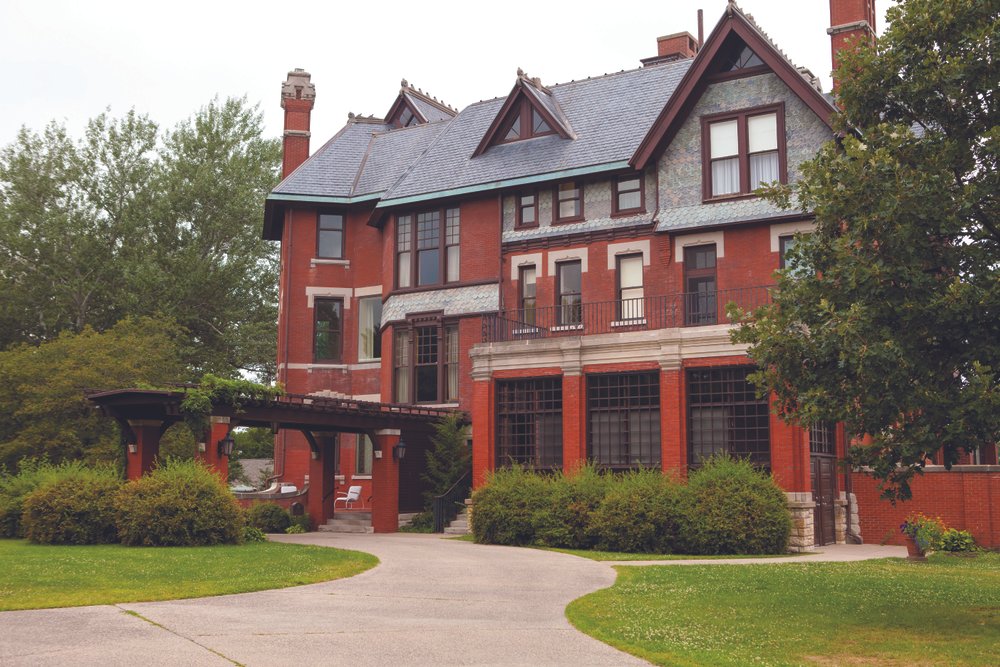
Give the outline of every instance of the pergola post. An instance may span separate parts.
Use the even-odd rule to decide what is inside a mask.
[[[131,437],[126,436],[127,444],[127,462],[126,471],[127,479],[132,480],[138,479],[152,468],[159,452],[159,446],[163,422],[159,420],[127,420],[127,424],[131,432]]]
[[[205,432],[204,452],[199,446],[198,459],[214,470],[224,482],[228,482],[228,457],[220,451],[219,442],[229,434],[230,428],[230,418],[221,416],[210,416],[210,426]]]
[[[372,525],[374,533],[398,532],[399,502],[399,463],[394,454],[395,447],[399,443],[401,431],[397,429],[383,429],[375,431],[375,450],[372,475],[373,492],[372,511]]]
[[[314,528],[324,524],[333,517],[335,494],[335,454],[336,438],[315,438],[309,432],[306,438],[310,440],[311,454],[309,464],[307,508]]]

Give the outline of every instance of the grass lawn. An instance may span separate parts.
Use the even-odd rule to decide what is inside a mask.
[[[705,560],[738,558],[742,559],[783,558],[808,555],[813,552],[767,555],[694,555],[672,554],[656,554],[606,551],[554,548],[545,548],[546,550],[558,552],[586,558],[597,561],[638,561],[681,560]]]
[[[848,563],[800,563],[745,565],[619,567],[616,585],[573,601],[567,609],[567,617],[578,629],[612,645],[660,665],[931,665],[996,665],[1000,634],[1000,554],[986,554],[974,559],[935,554],[926,564],[894,559]]]
[[[370,554],[322,547],[273,543],[255,543],[237,546],[191,547],[126,547],[118,545],[72,546],[50,546],[30,544],[25,540],[0,540],[0,611],[189,598],[272,589],[336,579],[355,575],[376,565],[379,560]]]

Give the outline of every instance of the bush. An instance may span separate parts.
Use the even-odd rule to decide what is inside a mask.
[[[597,548],[603,550],[636,553],[669,553],[677,547],[680,505],[680,496],[684,488],[673,479],[654,469],[626,473],[617,478],[592,516],[590,530]]]
[[[975,540],[971,534],[967,531],[951,528],[947,528],[941,535],[938,543],[938,547],[941,551],[950,552],[973,552],[978,550]]]
[[[291,523],[289,527],[298,527],[302,529],[300,532],[309,532],[312,526],[310,515],[306,512],[301,515],[295,516],[290,516]],[[285,532],[289,532],[287,528]]]
[[[783,553],[787,550],[791,529],[791,520],[784,493],[770,477],[757,470],[747,460],[735,460],[722,456],[710,458],[699,470],[692,473],[681,497],[680,546],[686,554],[764,554]]]
[[[536,544],[545,546],[578,549],[587,549],[593,546],[595,539],[590,529],[591,516],[603,500],[613,476],[601,474],[592,465],[586,465],[573,474],[558,474],[550,479],[547,502],[536,507],[533,519]]]
[[[265,534],[260,529],[250,526],[244,526],[243,530],[242,541],[245,543],[258,543],[267,541]]]
[[[24,537],[22,526],[22,519],[24,499],[39,487],[65,478],[87,474],[88,468],[80,462],[69,461],[55,466],[44,459],[26,458],[19,462],[19,470],[17,474],[10,474],[0,466],[0,538],[13,538]]]
[[[116,502],[118,513],[118,532],[123,544],[135,546],[192,546],[237,543],[243,538],[243,523],[240,507],[221,479],[210,469],[200,462],[168,459],[148,474],[125,485],[119,493]]]
[[[400,532],[413,533],[432,533],[434,525],[434,515],[432,511],[424,511],[414,515],[410,522],[400,528]]]
[[[117,542],[115,507],[114,502],[121,482],[116,471],[109,467],[86,468],[81,465],[62,466],[60,475],[43,483],[23,499],[22,527],[24,536],[33,542],[41,544],[98,544]]]
[[[284,532],[287,534],[302,534],[308,531],[298,524],[292,524],[287,527]]]
[[[531,544],[535,537],[536,514],[540,508],[548,507],[552,484],[547,478],[530,472],[519,466],[492,472],[485,485],[473,493],[474,508],[472,526],[475,541],[481,543],[512,545]]]
[[[266,533],[283,533],[292,524],[292,520],[288,512],[277,504],[264,502],[251,505],[247,512],[247,521],[248,525],[255,527]]]

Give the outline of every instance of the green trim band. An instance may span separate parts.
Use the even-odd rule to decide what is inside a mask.
[[[310,202],[321,203],[344,204],[352,204],[366,201],[379,200],[381,193],[366,195],[355,197],[335,197],[329,196],[305,195],[271,193],[265,198],[269,201]]]

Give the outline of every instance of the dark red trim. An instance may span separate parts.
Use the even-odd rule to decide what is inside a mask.
[[[585,217],[584,188],[584,183],[579,180],[557,182],[553,187],[552,196],[552,225],[566,224],[583,221]],[[567,183],[573,183],[578,191],[579,211],[578,215],[563,218],[559,216],[560,203],[559,194],[559,186]]]
[[[542,106],[535,101],[534,97],[526,92],[524,80],[519,78],[512,89],[507,98],[484,135],[471,157],[476,157],[482,154],[493,144],[506,143],[503,138],[513,122],[515,117],[521,117],[523,127],[525,112],[528,118],[528,129],[530,133],[530,109],[536,110],[550,126],[554,133],[566,138],[572,138],[567,129]],[[543,135],[530,135],[524,138]]]
[[[750,178],[747,122],[750,117],[776,113],[776,124],[779,182],[787,184],[787,155],[784,102],[765,105],[729,112],[723,112],[701,116],[702,189],[703,203],[744,199],[756,196],[750,186]],[[740,187],[739,192],[721,195],[712,195],[711,170],[711,144],[709,139],[710,125],[717,122],[723,122],[729,120],[736,120],[738,133],[738,157],[740,173]]]
[[[405,294],[440,290],[500,283],[500,279],[483,279],[485,280],[461,281],[416,287],[400,288],[395,288],[388,293],[383,301],[385,301],[389,296]]]
[[[347,218],[346,214],[339,210],[326,210],[321,208],[316,211],[315,257],[318,259],[333,259],[342,260],[346,258],[346,238]],[[320,254],[320,237],[322,230],[320,226],[321,217],[325,215],[339,215],[341,218],[341,247],[339,256],[325,256]],[[327,231],[336,231],[334,230],[324,230]]]
[[[612,179],[612,217],[631,215],[646,212],[645,189],[645,176],[644,172],[637,172],[618,175]],[[640,204],[638,207],[629,209],[619,209],[619,185],[620,181],[638,179],[639,186]]]
[[[535,228],[539,226],[539,218],[538,203],[539,195],[538,191],[532,191],[528,192],[519,192],[514,194],[515,216],[515,229],[524,229]],[[534,222],[530,223],[524,223],[522,219],[522,213],[524,208],[521,204],[521,197],[530,196],[534,198],[534,202],[533,206],[534,212]]]

